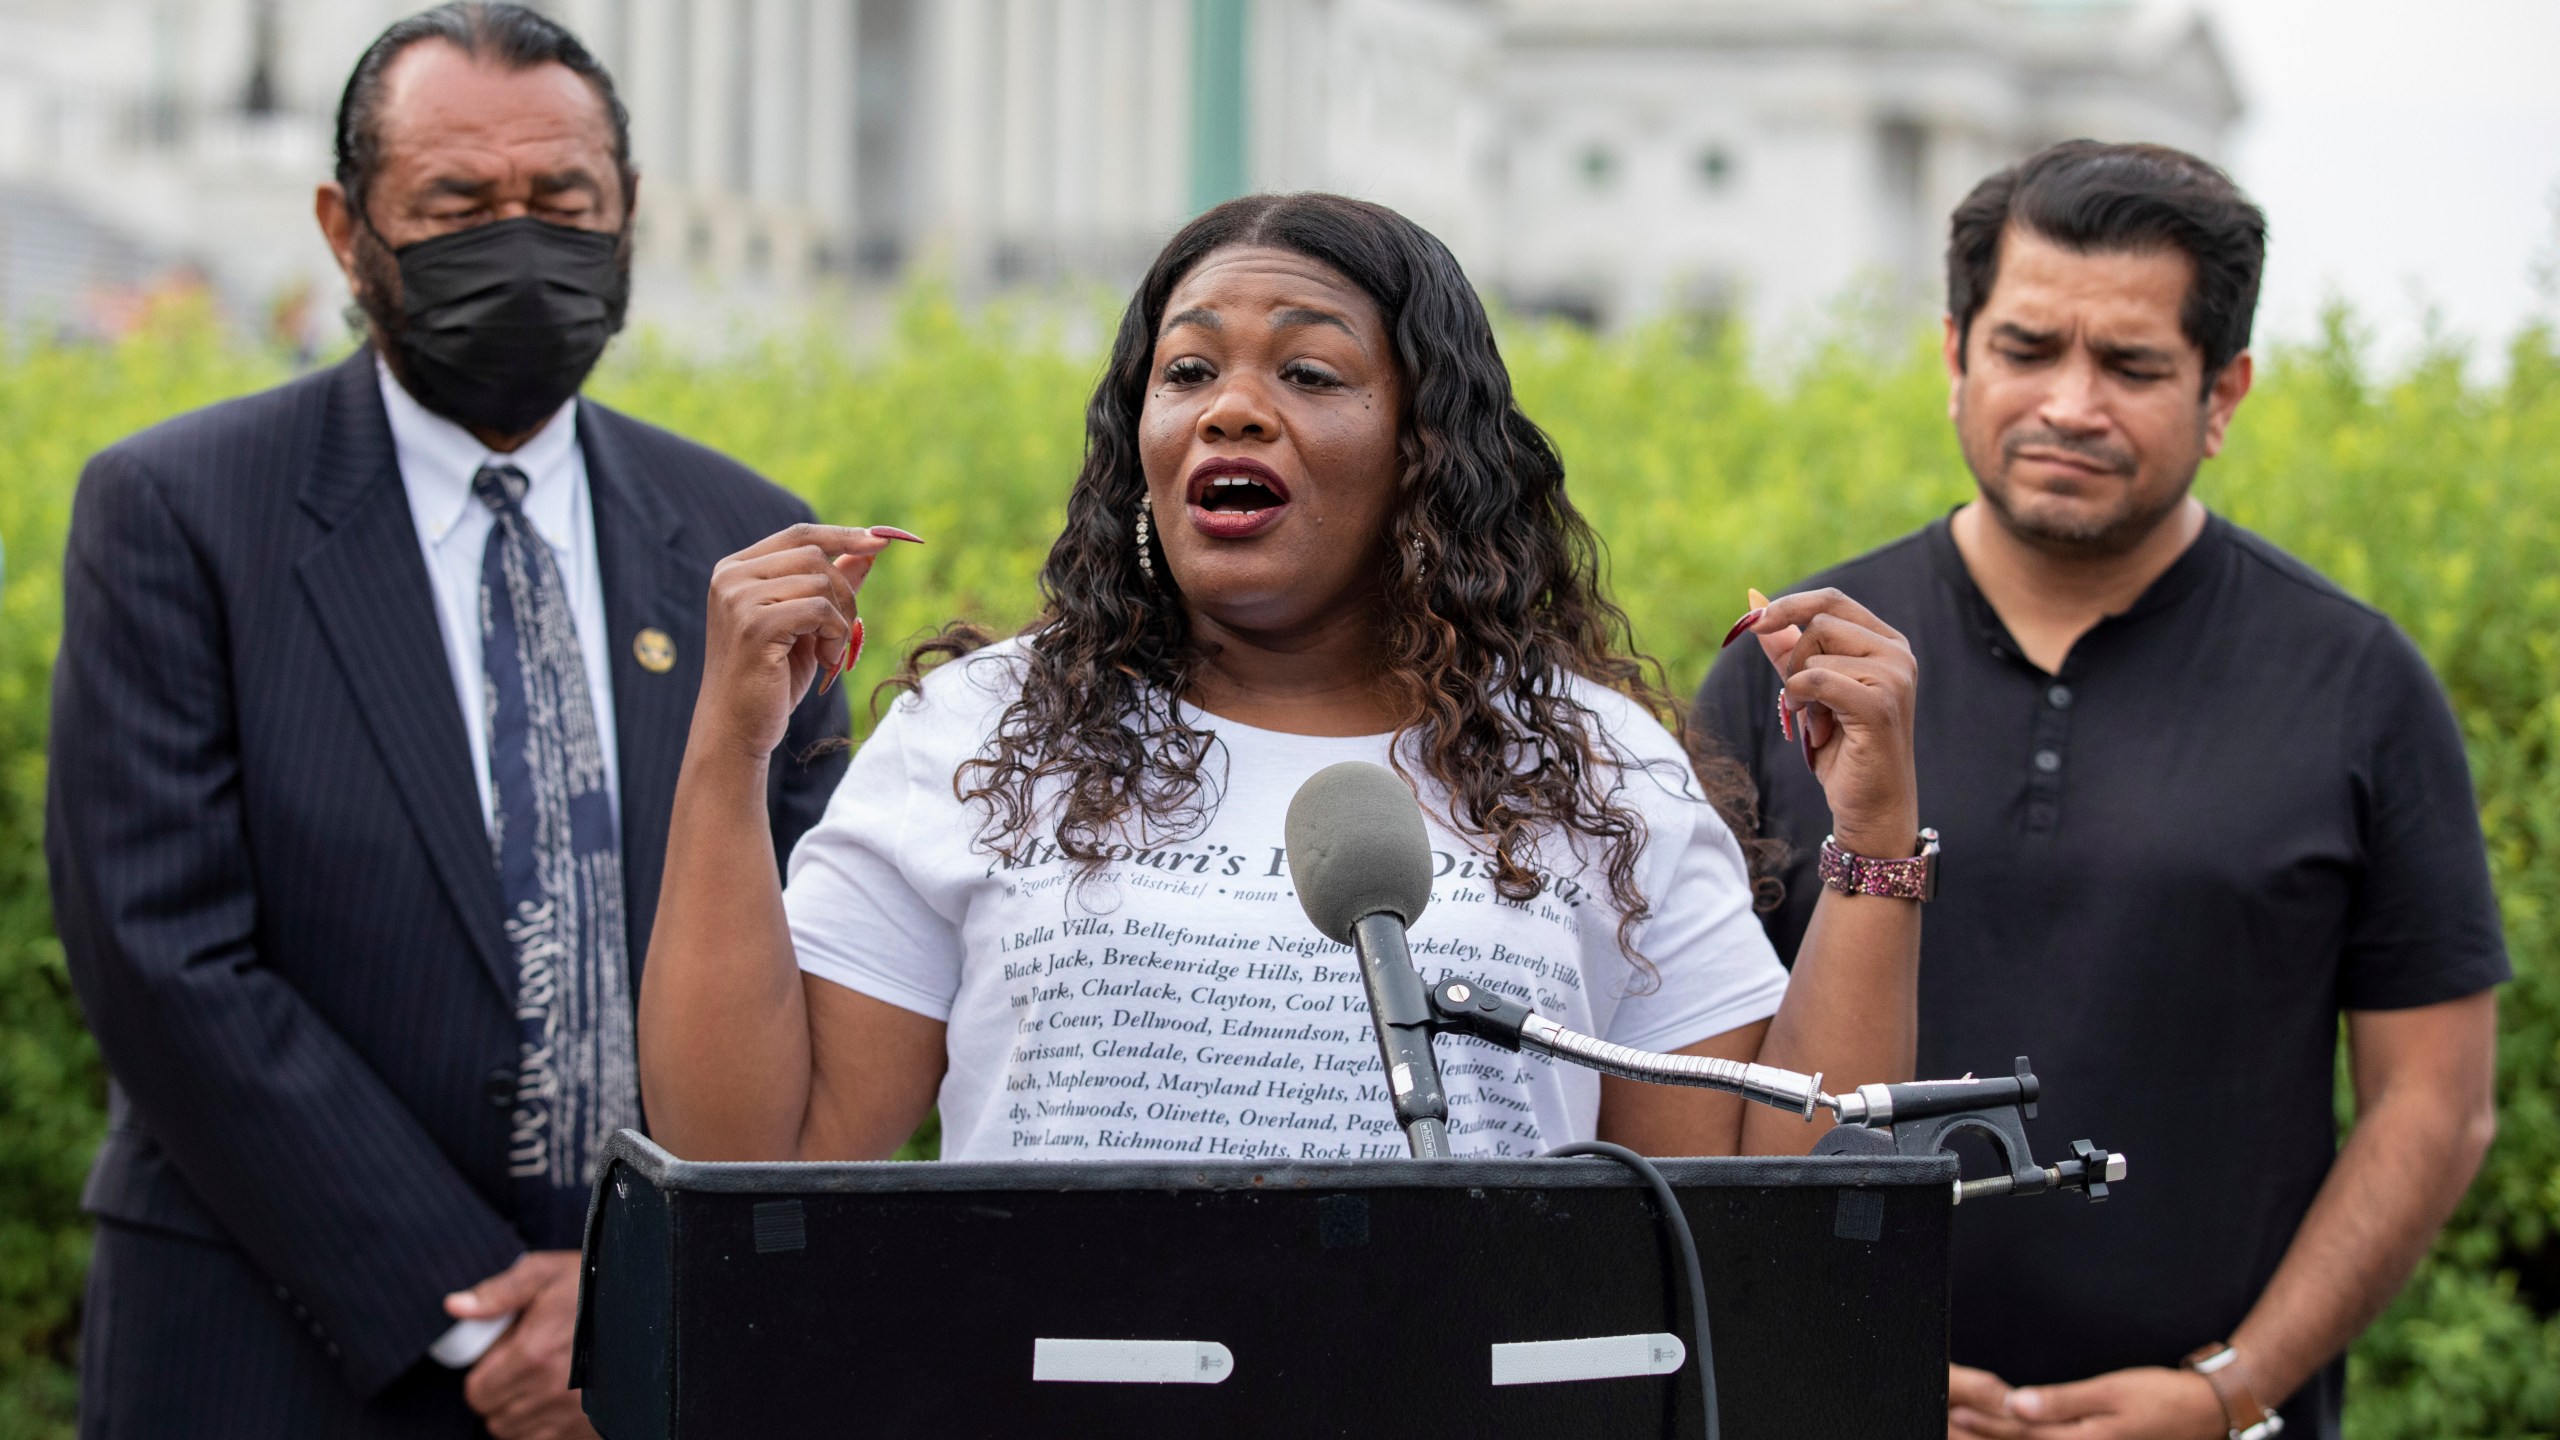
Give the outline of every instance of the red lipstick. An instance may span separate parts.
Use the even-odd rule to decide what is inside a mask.
[[[1213,539],[1241,540],[1268,530],[1281,520],[1292,499],[1287,483],[1267,464],[1241,456],[1213,456],[1196,466],[1185,483],[1186,513],[1196,531]]]

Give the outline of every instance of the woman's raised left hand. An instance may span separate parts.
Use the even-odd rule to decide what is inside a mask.
[[[1919,822],[1913,741],[1917,682],[1917,663],[1906,637],[1837,589],[1822,589],[1789,595],[1770,602],[1742,629],[1754,635],[1781,676],[1780,706],[1788,712],[1784,724],[1812,766],[1832,809],[1836,841],[1848,853],[1882,859],[1917,854]]]

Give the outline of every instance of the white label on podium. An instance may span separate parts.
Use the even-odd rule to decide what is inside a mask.
[[[1035,1382],[1167,1384],[1217,1384],[1229,1377],[1235,1364],[1231,1351],[1219,1342],[1036,1338],[1033,1372]]]
[[[1671,1374],[1683,1365],[1687,1347],[1677,1335],[1653,1333],[1514,1343],[1497,1343],[1491,1346],[1491,1383],[1496,1386],[1535,1384]]]

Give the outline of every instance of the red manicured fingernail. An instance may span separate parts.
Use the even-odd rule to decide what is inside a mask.
[[[873,534],[890,539],[919,544],[925,543],[921,537],[895,527],[882,525],[868,527]]]
[[[1720,643],[1720,648],[1728,647],[1762,617],[1767,607],[1763,606],[1749,611],[1736,621]]]
[[[859,656],[864,632],[861,620],[857,617],[853,622],[846,648],[838,662],[832,666],[819,688],[819,695],[825,695],[843,675],[848,672]]]
[[[1781,730],[1782,739],[1792,740],[1794,736],[1791,720],[1791,712],[1785,697],[1782,693],[1777,700],[1778,718]]]
[[[1796,729],[1800,752],[1809,770],[1818,773],[1814,758],[1814,745],[1810,735],[1811,724],[1809,716],[1798,716]]]

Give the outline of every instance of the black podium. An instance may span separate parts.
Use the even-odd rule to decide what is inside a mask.
[[[683,1162],[628,1131],[614,1144],[589,1221],[576,1365],[588,1413],[607,1440],[845,1437],[1684,1436],[1702,1434],[1696,1379],[1671,1341],[1655,1338],[1652,1373],[1519,1384],[1645,1352],[1642,1337],[1683,1336],[1680,1271],[1643,1182],[1614,1164],[1585,1159],[1245,1163],[711,1164]],[[1949,1156],[1662,1160],[1703,1254],[1725,1434],[1733,1440],[1932,1440],[1944,1434],[1948,1246],[1956,1162]]]

